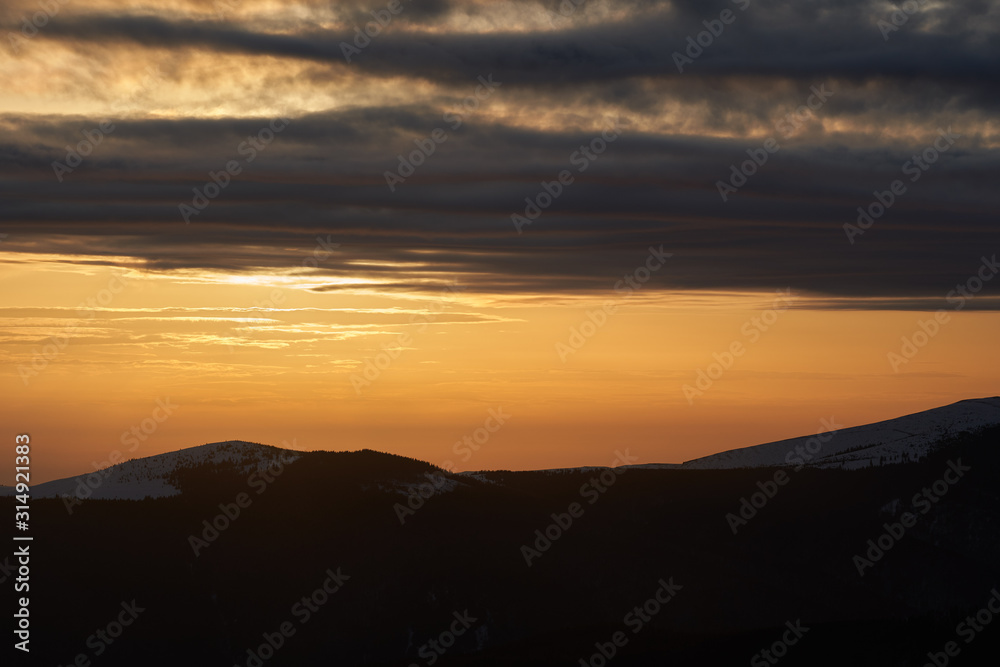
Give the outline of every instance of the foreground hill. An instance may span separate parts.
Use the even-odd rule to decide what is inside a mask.
[[[751,665],[793,626],[809,628],[782,660],[782,665],[923,665],[950,640],[960,642],[963,665],[992,664],[1000,648],[998,628],[986,627],[967,645],[955,627],[987,605],[1000,581],[999,427],[952,437],[920,461],[858,470],[769,468],[739,470],[597,469],[559,474],[501,471],[454,477],[419,461],[370,451],[307,453],[267,475],[247,467],[226,471],[195,465],[176,478],[177,495],[146,501],[88,500],[68,509],[62,499],[33,501],[32,622],[37,630],[32,661],[68,666],[81,654],[95,665],[361,665],[390,667],[601,664],[601,651],[615,650],[608,667],[674,664]],[[111,644],[93,638],[133,603],[144,610]],[[907,511],[916,521],[901,529]],[[1,563],[11,577],[13,562]]]

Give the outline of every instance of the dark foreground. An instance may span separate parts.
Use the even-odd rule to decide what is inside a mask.
[[[436,492],[401,524],[395,504],[406,499],[385,489],[394,481],[420,482],[435,468],[421,462],[373,452],[310,454],[289,465],[263,489],[223,469],[200,469],[175,481],[185,490],[181,497],[137,502],[89,501],[68,513],[61,500],[35,500],[32,506],[31,665],[40,665],[307,665],[747,665],[987,665],[1000,656],[1000,613],[1000,593],[1000,457],[997,428],[956,441],[920,463],[849,472],[787,469],[788,480],[734,534],[730,524],[742,501],[773,480],[776,470],[709,471],[627,470],[609,485],[589,483],[594,474],[488,473],[488,481],[459,477],[465,484],[450,493]],[[203,524],[237,508],[243,492],[244,507],[216,536]],[[902,523],[908,510],[916,522]]]

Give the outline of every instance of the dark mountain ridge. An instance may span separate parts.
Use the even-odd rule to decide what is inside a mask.
[[[507,471],[455,476],[420,461],[371,451],[300,453],[261,487],[258,471],[196,467],[181,473],[179,495],[147,501],[87,500],[68,511],[62,499],[33,500],[32,614],[36,629],[33,657],[51,664],[70,664],[79,653],[102,665],[255,665],[253,652],[287,622],[294,631],[262,665],[309,665],[580,665],[621,631],[628,642],[612,658],[616,665],[660,665],[666,660],[696,660],[703,664],[745,664],[798,620],[810,629],[782,660],[783,664],[922,665],[928,651],[940,651],[965,616],[983,607],[1000,581],[1000,494],[997,426],[952,437],[919,462],[857,470],[774,468],[721,470],[619,469],[602,483],[599,469],[555,474]],[[146,611],[99,655],[89,638],[134,599]],[[914,512],[917,521],[860,575],[857,561],[905,512]],[[634,609],[654,597],[662,582],[682,587],[637,633]],[[966,470],[923,514],[913,498],[945,477],[958,460]],[[305,622],[301,601],[338,573],[349,578]],[[998,633],[984,631],[962,650],[964,662],[996,654]],[[476,620],[442,654],[430,647],[465,613]],[[741,500],[772,496],[740,524]]]

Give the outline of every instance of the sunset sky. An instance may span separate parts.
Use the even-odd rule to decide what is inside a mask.
[[[32,434],[34,482],[90,471],[118,449],[133,458],[232,438],[309,450],[374,448],[464,470],[608,465],[624,447],[643,462],[679,462],[717,451],[816,432],[827,417],[847,427],[1000,392],[1000,281],[998,273],[1000,3],[983,1],[906,3],[910,13],[882,1],[600,1],[372,0],[279,2],[275,0],[7,0],[0,9],[0,407],[5,435]],[[492,409],[510,416],[475,452],[461,456],[453,446],[486,425]]]

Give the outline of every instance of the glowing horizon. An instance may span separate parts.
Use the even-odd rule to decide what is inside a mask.
[[[0,145],[0,331],[7,424],[39,441],[34,473],[41,481],[90,471],[166,397],[180,406],[132,454],[144,456],[232,438],[312,449],[378,449],[464,469],[567,467],[600,463],[625,446],[645,462],[677,462],[729,449],[812,433],[822,417],[858,425],[999,392],[996,191],[992,186],[1000,129],[993,104],[996,6],[983,6],[958,21],[946,3],[928,3],[886,37],[879,22],[893,9],[880,0],[822,8],[785,2],[723,2],[736,19],[695,54],[686,41],[719,16],[718,8],[674,1],[561,3],[532,0],[405,3],[365,39],[359,33],[387,3],[253,0],[213,2],[73,0],[34,27],[37,1],[13,0],[0,9]],[[513,416],[467,460],[457,460],[453,447],[501,407]]]

